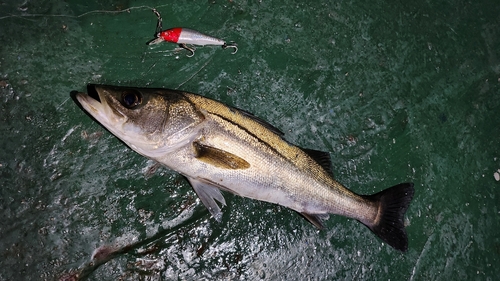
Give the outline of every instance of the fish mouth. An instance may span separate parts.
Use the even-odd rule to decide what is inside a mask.
[[[79,92],[75,94],[76,98],[85,111],[89,114],[100,123],[106,127],[113,126],[125,122],[123,114],[116,114],[119,113],[115,110],[112,110],[105,97],[108,93],[105,89],[101,88],[97,85],[93,84],[87,84],[87,93]]]
[[[87,112],[100,121],[102,121],[95,115],[98,115],[103,112],[105,107],[104,106],[101,102],[101,98],[95,86],[96,85],[89,84],[87,87],[87,93],[80,92],[76,93],[76,98],[80,104]]]
[[[88,84],[87,87],[87,92],[88,96],[89,96],[100,102],[101,102],[100,97],[95,84]]]
[[[83,109],[93,116],[94,114],[98,114],[100,105],[100,102],[94,99],[85,93],[80,92],[76,94],[76,98],[81,106],[83,107]]]

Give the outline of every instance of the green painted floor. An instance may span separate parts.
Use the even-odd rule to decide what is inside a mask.
[[[7,1],[0,5],[0,280],[496,280],[500,274],[500,7],[494,0],[466,1],[188,1]],[[153,163],[133,152],[86,115],[70,98],[70,91],[85,91],[87,83],[173,88],[198,93],[254,113],[286,132],[286,139],[301,146],[331,152],[335,178],[358,193],[371,194],[400,182],[413,181],[417,191],[406,216],[410,250],[405,255],[390,248],[357,222],[332,215],[321,232],[289,209],[227,194],[222,224],[213,220],[184,179],[168,169],[155,169]],[[234,55],[218,47],[199,47],[191,59],[173,44],[145,45],[154,35],[156,20],[149,7],[156,7],[164,17],[163,27],[185,26],[237,43],[240,50]]]

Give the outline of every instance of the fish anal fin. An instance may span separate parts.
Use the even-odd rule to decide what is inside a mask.
[[[191,185],[203,204],[208,210],[213,217],[220,223],[222,219],[222,212],[219,206],[216,202],[216,200],[224,206],[226,205],[225,200],[221,192],[217,187],[203,181],[191,178],[187,178]]]
[[[208,164],[219,168],[236,170],[239,169],[246,169],[250,167],[250,165],[247,161],[240,157],[229,152],[216,148],[206,145],[197,141],[193,142],[194,154],[197,159]]]
[[[323,229],[324,228],[324,224],[323,221],[327,219],[329,215],[325,214],[311,214],[302,212],[301,215],[311,223],[319,229]]]
[[[333,177],[332,165],[331,160],[330,154],[327,152],[317,150],[302,148],[303,151],[308,155],[324,169],[327,173]]]
[[[370,196],[363,196],[369,200],[378,203],[379,207],[378,215],[374,222],[361,222],[363,223],[382,240],[394,248],[403,252],[406,252],[408,248],[408,240],[404,222],[404,215],[409,206],[414,194],[414,183],[402,183]]]

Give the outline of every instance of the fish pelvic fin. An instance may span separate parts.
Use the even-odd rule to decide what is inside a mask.
[[[191,185],[203,204],[208,210],[213,217],[219,222],[223,221],[222,220],[222,212],[219,206],[216,201],[220,202],[224,207],[226,204],[225,200],[219,189],[215,186],[211,184],[204,181],[188,177],[187,178]]]
[[[373,224],[364,224],[382,240],[394,248],[403,252],[406,252],[408,248],[408,240],[404,222],[404,215],[408,208],[414,194],[414,183],[401,183],[373,195],[367,196],[363,196],[368,200],[379,203],[379,210],[377,218]]]

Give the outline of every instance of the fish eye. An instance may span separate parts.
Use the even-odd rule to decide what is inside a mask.
[[[142,95],[136,90],[127,90],[122,93],[122,100],[121,102],[124,107],[131,109],[135,107],[140,104],[141,104],[142,100]]]

